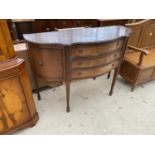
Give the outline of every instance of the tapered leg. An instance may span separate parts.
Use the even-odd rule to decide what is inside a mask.
[[[111,71],[110,71],[107,76],[108,79],[110,79]]]
[[[41,96],[39,90],[38,81],[35,75],[34,76],[34,80],[36,88],[37,94],[38,101],[39,100],[41,100]]]
[[[96,80],[96,77],[93,77],[93,80]]]
[[[70,110],[69,102],[70,100],[70,81],[67,81],[66,84],[66,98],[67,104],[66,111],[69,112]]]
[[[137,85],[132,85],[131,92],[133,92],[136,86]]]
[[[117,77],[118,73],[118,70],[120,69],[116,68],[114,72],[113,81],[112,82],[111,89],[109,93],[110,97],[113,93],[113,91]]]

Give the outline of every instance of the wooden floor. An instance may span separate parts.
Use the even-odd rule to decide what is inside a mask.
[[[150,54],[146,56],[144,56],[144,60],[142,66],[142,67],[146,68],[151,66],[155,66],[155,48],[151,48],[153,49],[149,49]],[[126,59],[134,64],[137,64],[139,61],[140,52],[135,52],[133,53],[128,53],[125,55],[125,59]]]

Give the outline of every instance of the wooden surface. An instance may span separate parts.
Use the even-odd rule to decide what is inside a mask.
[[[28,126],[31,126],[36,125],[35,124],[38,119],[38,117],[35,106],[30,87],[29,81],[25,67],[24,60],[15,58],[2,63],[0,63],[0,119],[0,134],[6,134]]]
[[[3,61],[7,60],[14,57],[15,56],[15,52],[13,48],[12,41],[8,27],[7,22],[6,20],[2,20],[1,18],[0,23],[0,62]]]
[[[70,81],[77,79],[92,78],[102,75],[114,69],[115,69],[115,72],[111,88],[110,95],[112,94],[119,68],[123,58],[126,45],[127,39],[130,33],[130,29],[120,26],[113,26],[111,27],[88,28],[74,29],[67,29],[55,32],[50,32],[30,34],[25,34],[24,36],[25,40],[27,40],[29,44],[29,51],[28,51],[31,64],[36,77],[39,77],[47,81],[61,81],[66,83],[67,107],[67,111],[70,111],[69,105]],[[40,99],[40,95],[38,91],[38,99]]]
[[[24,39],[28,41],[28,42],[40,44],[52,44],[67,45],[69,46],[75,44],[80,44],[93,43],[106,42],[110,41],[123,37],[128,37],[130,33],[130,30],[122,26],[112,26],[110,27],[105,27],[91,28],[73,29],[56,32],[49,32],[30,34],[24,34]]]
[[[136,47],[139,49],[141,49],[141,51],[136,49],[136,48],[132,50],[127,48],[125,58],[120,71],[120,75],[130,82],[132,85],[132,89],[133,91],[134,87],[140,83],[155,79],[155,20],[144,20],[136,23],[130,24],[125,25],[132,29],[132,31],[128,44]]]

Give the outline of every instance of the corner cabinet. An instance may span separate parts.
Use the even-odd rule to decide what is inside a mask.
[[[0,62],[10,59],[16,56],[15,55],[15,54],[13,46],[12,41],[8,27],[7,22],[7,20],[2,20],[1,18],[0,23]]]

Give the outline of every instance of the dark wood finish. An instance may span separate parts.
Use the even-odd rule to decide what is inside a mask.
[[[106,26],[119,25],[123,25],[123,26],[131,21],[132,20],[126,19],[98,19],[98,26]]]
[[[6,134],[11,133],[22,128],[35,125],[38,119],[38,116],[32,95],[28,77],[25,68],[24,60],[22,59],[13,58],[13,59],[7,61],[2,63],[0,63],[0,134]]]
[[[126,26],[132,29],[132,31],[128,44],[128,49],[127,47],[125,58],[120,70],[120,74],[121,76],[132,84],[132,91],[134,90],[135,86],[141,83],[155,79],[154,72],[155,74],[155,20],[144,20],[139,22],[131,24],[127,24]]]
[[[69,105],[70,83],[71,81],[77,79],[94,78],[98,76],[103,75],[114,69],[116,70],[115,72],[110,94],[111,95],[114,87],[119,68],[123,58],[127,39],[130,33],[130,29],[120,26],[114,26],[110,27],[89,28],[73,29],[68,29],[55,32],[51,32],[31,34],[25,34],[24,36],[25,40],[27,40],[29,44],[29,55],[32,67],[37,77],[40,77],[47,81],[62,81],[66,82],[67,111],[68,113],[70,109]]]

